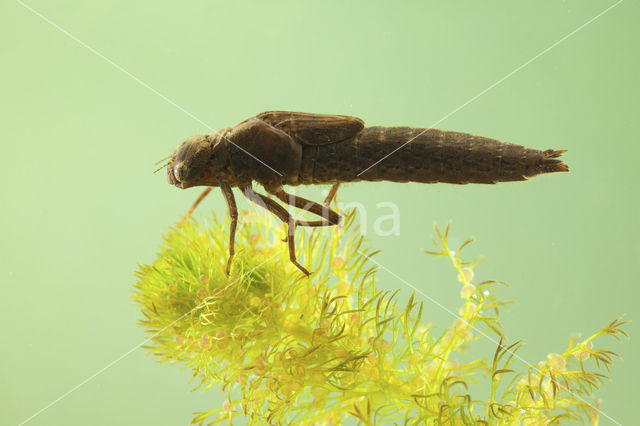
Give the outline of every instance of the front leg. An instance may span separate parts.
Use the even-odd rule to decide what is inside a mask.
[[[183,218],[179,225],[184,225],[182,224],[186,223],[202,200],[206,197],[213,188],[211,187],[207,187],[201,194],[188,211],[186,215]]]
[[[248,185],[241,188],[244,195],[252,202],[266,209],[278,217],[282,222],[286,223],[288,227],[287,232],[287,237],[289,249],[289,253],[290,261],[309,278],[310,272],[297,262],[295,251],[295,221],[287,211],[280,205],[273,200],[264,195],[255,192],[250,185]]]
[[[238,218],[238,212],[234,196],[230,186],[225,180],[220,180],[220,187],[226,202],[231,222],[230,223],[229,246],[229,256],[225,271],[226,275],[229,276],[231,264],[235,253],[235,236]]]

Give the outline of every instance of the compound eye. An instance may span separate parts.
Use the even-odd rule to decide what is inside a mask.
[[[175,167],[174,168],[174,175],[175,179],[179,182],[183,182],[186,178],[187,172],[186,167],[185,167],[183,162],[182,162]]]

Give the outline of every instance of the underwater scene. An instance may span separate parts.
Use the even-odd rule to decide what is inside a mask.
[[[639,286],[635,285],[640,253],[637,184],[639,86],[637,3],[627,1],[453,2],[393,2],[196,1],[183,3],[16,0],[3,5],[2,102],[3,205],[0,271],[3,291],[0,313],[5,338],[0,353],[0,424],[15,425],[246,425],[631,425],[639,422],[634,403],[640,369],[636,363]]]

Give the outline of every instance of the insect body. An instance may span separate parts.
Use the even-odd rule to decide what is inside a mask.
[[[465,184],[470,183],[494,184],[498,182],[525,180],[538,174],[569,171],[567,165],[558,158],[565,150],[538,150],[464,133],[412,127],[365,127],[363,121],[356,117],[280,111],[267,111],[215,134],[204,134],[188,138],[174,151],[167,165],[169,183],[179,187],[208,186],[188,213],[215,187],[220,187],[226,201],[231,219],[228,274],[234,252],[234,241],[238,215],[232,188],[237,186],[249,200],[269,210],[288,225],[288,241],[291,260],[305,275],[310,273],[296,261],[294,234],[295,226],[327,226],[339,224],[340,215],[327,207],[341,182],[376,181]],[[323,205],[285,192],[283,185],[305,185],[309,184],[333,184],[332,188]],[[284,207],[272,199],[253,190],[252,185],[254,181],[262,185],[267,192],[285,203],[308,211],[322,218],[315,221],[294,220]]]

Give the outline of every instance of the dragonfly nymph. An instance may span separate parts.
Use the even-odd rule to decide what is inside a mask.
[[[229,258],[225,269],[228,275],[233,258],[238,212],[232,188],[239,188],[245,197],[273,213],[288,226],[287,238],[291,262],[308,277],[309,273],[296,259],[294,234],[296,226],[331,226],[340,223],[340,215],[328,207],[342,182],[373,181],[468,184],[491,184],[510,181],[522,181],[539,174],[568,171],[568,166],[557,158],[566,150],[539,150],[465,133],[428,128],[365,126],[361,119],[349,116],[280,111],[267,111],[215,133],[193,136],[183,141],[173,153],[167,164],[168,183],[184,189],[195,186],[207,186],[187,214],[192,212],[213,187],[220,187],[229,210],[230,224]],[[331,184],[331,190],[322,204],[285,192],[284,185],[312,185]],[[319,216],[319,220],[309,221],[295,220],[284,207],[273,199],[252,189],[254,181],[262,185],[267,193],[287,204]]]

